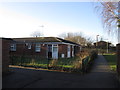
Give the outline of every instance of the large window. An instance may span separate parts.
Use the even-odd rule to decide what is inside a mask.
[[[41,45],[40,44],[36,44],[35,49],[36,52],[40,52],[41,50]]]
[[[10,51],[16,51],[16,44],[11,44],[10,47]]]

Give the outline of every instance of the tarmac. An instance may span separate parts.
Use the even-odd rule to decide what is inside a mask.
[[[85,74],[77,73],[58,72],[54,71],[42,70],[38,70],[25,68],[11,67],[10,68],[11,73],[10,73],[2,78],[2,88],[22,88],[20,89],[27,88],[118,88],[118,81],[116,77],[117,77],[116,73],[110,70],[110,67],[109,67],[107,62],[103,56],[101,55],[99,55],[97,59],[96,58],[92,68],[90,72]]]

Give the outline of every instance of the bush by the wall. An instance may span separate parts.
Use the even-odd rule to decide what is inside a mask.
[[[89,56],[84,59],[83,58],[82,65],[82,72],[88,72],[91,68],[93,64],[95,59],[96,59],[98,55],[97,51],[91,51],[89,55]]]

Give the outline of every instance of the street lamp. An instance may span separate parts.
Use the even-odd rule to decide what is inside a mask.
[[[98,54],[98,36],[100,35],[96,35],[96,48]]]
[[[96,35],[96,47],[98,47],[98,36],[100,35]]]
[[[109,42],[107,42],[107,52],[108,54],[109,44],[108,46]]]

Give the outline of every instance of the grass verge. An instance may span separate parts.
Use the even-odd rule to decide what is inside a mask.
[[[110,67],[112,71],[116,71],[117,60],[116,62],[117,59],[116,54],[105,54],[104,56],[110,66]]]

